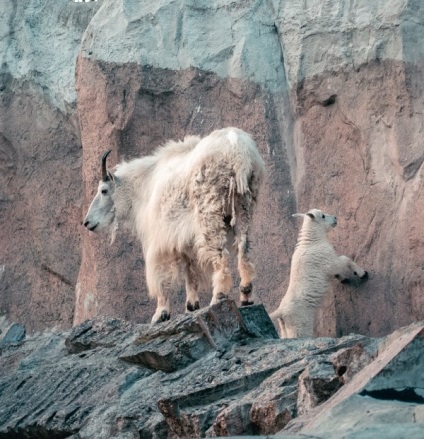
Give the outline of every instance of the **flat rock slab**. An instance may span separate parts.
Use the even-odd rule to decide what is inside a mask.
[[[112,347],[119,343],[128,343],[134,339],[134,333],[144,327],[148,327],[148,325],[139,325],[126,321],[106,316],[102,316],[94,320],[88,320],[73,328],[68,336],[65,340],[65,344],[70,354],[76,354],[99,347]]]
[[[339,404],[323,413],[320,417],[319,424],[315,424],[312,431],[312,427],[308,433],[321,437],[332,438],[336,439],[342,437],[355,437],[362,438],[361,435],[367,433],[365,437],[371,437],[370,433],[378,426],[382,434],[373,437],[379,437],[384,438],[388,437],[384,432],[398,432],[398,438],[409,438],[408,434],[402,432],[402,426],[415,424],[415,428],[421,431],[421,437],[424,437],[424,421],[422,415],[422,410],[424,407],[420,404],[408,403],[396,400],[381,400],[366,396],[362,396],[358,394],[354,394]],[[385,426],[384,431],[381,426]],[[391,437],[397,437],[393,435]]]
[[[17,323],[13,323],[9,328],[4,336],[0,342],[0,348],[8,344],[14,344],[19,343],[23,340],[25,339],[26,334],[26,330],[24,325]]]

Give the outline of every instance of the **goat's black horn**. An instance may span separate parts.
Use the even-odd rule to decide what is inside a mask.
[[[101,160],[102,162],[102,180],[105,182],[110,180],[106,167],[106,163],[108,155],[111,153],[111,150],[108,150],[108,151],[104,153]]]

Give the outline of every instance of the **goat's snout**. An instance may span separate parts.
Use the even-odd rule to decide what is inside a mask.
[[[93,231],[97,228],[98,224],[99,223],[95,223],[88,221],[90,220],[85,220],[83,223],[83,224],[89,231]]]

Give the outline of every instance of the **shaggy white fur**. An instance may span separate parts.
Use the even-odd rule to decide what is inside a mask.
[[[215,131],[203,139],[193,136],[186,137],[182,142],[170,141],[152,155],[116,165],[115,173],[107,172],[104,165],[102,180],[84,221],[84,225],[90,230],[96,232],[111,230],[113,237],[120,227],[126,227],[133,231],[141,241],[145,258],[146,278],[150,296],[158,299],[157,309],[152,320],[156,322],[169,319],[169,296],[182,268],[186,286],[186,308],[190,311],[199,308],[198,290],[211,286],[213,291],[212,303],[226,297],[232,285],[229,263],[229,241],[234,237],[238,252],[238,267],[241,279],[240,288],[240,299],[243,305],[251,304],[251,283],[254,277],[254,267],[248,256],[248,234],[253,209],[258,197],[265,170],[264,163],[252,138],[242,130],[231,127]]]

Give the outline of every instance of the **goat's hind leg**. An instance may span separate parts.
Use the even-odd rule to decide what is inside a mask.
[[[255,268],[249,257],[249,242],[248,235],[250,226],[252,202],[249,195],[238,196],[240,209],[237,209],[237,221],[235,226],[236,232],[237,251],[238,259],[238,269],[240,277],[240,300],[241,306],[245,306],[252,305],[254,302],[252,296],[252,282],[255,276]]]
[[[248,254],[248,239],[246,234],[238,244],[238,270],[241,278],[239,287],[240,291],[240,302],[242,306],[246,306],[251,305],[254,303],[252,296],[252,282],[255,276],[255,269],[253,264],[250,260]]]
[[[278,323],[279,331],[280,338],[288,338],[288,335],[285,322],[284,317],[280,309],[277,309],[277,310],[269,314],[270,318],[274,321]]]
[[[209,265],[212,269],[212,279],[213,295],[210,305],[217,304],[220,300],[227,298],[232,286],[232,277],[229,265],[229,253],[226,247],[227,243],[227,235],[226,226],[222,214],[210,213],[202,220],[202,229],[204,241],[199,248],[199,258],[202,264]],[[218,210],[222,212],[222,208]]]
[[[186,291],[186,311],[192,312],[200,308],[200,304],[198,295],[199,281],[199,274],[194,263],[188,256],[184,255],[184,272]]]

